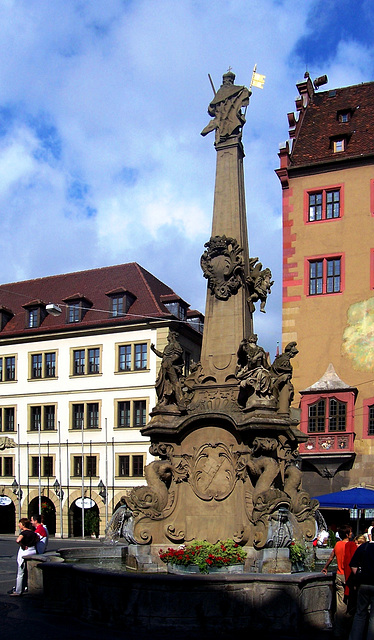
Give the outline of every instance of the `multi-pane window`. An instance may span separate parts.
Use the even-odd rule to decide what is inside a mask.
[[[85,374],[85,351],[84,349],[82,350],[74,350],[73,355],[73,371],[74,375],[81,375]]]
[[[95,402],[96,403],[87,403],[87,428],[89,429],[98,428],[99,426],[99,403]]]
[[[142,369],[146,369],[147,367],[147,344],[145,343],[134,344],[135,356],[134,368],[137,370]]]
[[[53,456],[41,456],[41,475],[44,477],[53,477],[54,473],[53,464]],[[32,477],[39,477],[39,456],[31,456],[31,462],[30,469]]]
[[[115,317],[124,315],[124,297],[122,296],[114,296],[111,298],[112,310],[112,316]]]
[[[370,405],[368,408],[368,435],[373,436],[374,436],[374,405]]]
[[[130,420],[131,412],[131,401],[119,401],[117,404],[117,426],[122,428],[131,426],[131,418]]]
[[[15,407],[0,407],[0,431],[7,432],[15,432]]]
[[[117,401],[116,416],[117,419],[116,426],[120,428],[126,428],[133,427],[140,428],[146,424],[147,418],[147,401],[143,399],[141,400],[123,400]]]
[[[28,312],[28,327],[30,328],[34,328],[39,326],[40,309],[38,308],[34,308],[36,309],[30,309]]]
[[[69,323],[73,323],[78,322],[81,320],[81,303],[79,302],[75,302],[68,305],[67,320]]]
[[[81,429],[98,429],[100,425],[100,407],[99,402],[88,402],[84,403],[73,403],[71,406],[71,428],[76,430]]]
[[[134,401],[134,426],[139,428],[146,425],[146,401],[144,400],[140,400],[138,401]]]
[[[337,432],[346,431],[347,419],[347,404],[338,400],[335,398],[321,398],[320,400],[308,406],[308,433]]]
[[[131,370],[132,358],[132,345],[121,345],[119,348],[119,371],[129,371]]]
[[[101,347],[89,347],[88,348],[78,349],[72,349],[72,375],[85,375],[100,374]]]
[[[31,373],[31,377],[34,378],[42,378],[42,354],[33,354],[31,357],[31,366],[32,368]]]
[[[346,431],[346,403],[344,403],[332,398],[329,401],[329,423],[328,427],[329,431]]]
[[[33,405],[29,407],[29,431],[39,431],[39,429],[45,431],[52,430],[56,429],[56,405],[39,405],[35,406]]]
[[[29,431],[39,431],[39,429],[45,431],[52,430],[56,430],[56,405],[30,405],[29,408]]]
[[[0,358],[0,382],[5,381],[5,382],[10,381],[15,381],[16,377],[16,356],[4,356]]]
[[[56,376],[56,352],[44,352],[40,353],[30,354],[30,378],[33,379],[51,378]]]
[[[33,431],[39,431],[41,428],[41,410],[42,410],[41,406],[33,406],[31,407],[30,408],[30,430]]]
[[[325,399],[322,399],[317,402],[308,406],[308,433],[325,432],[325,407],[326,403]]]
[[[100,369],[100,349],[98,348],[91,348],[89,349],[88,350],[88,373],[90,374],[95,373],[99,373]]]
[[[14,461],[13,457],[9,456],[1,456],[0,459],[0,476],[11,477],[14,475]]]
[[[341,188],[335,188],[333,189],[323,189],[318,191],[308,192],[308,213],[307,218],[308,222],[315,222],[317,221],[335,219],[341,217]]]
[[[187,311],[186,306],[177,301],[173,302],[165,302],[164,304],[168,311],[179,319],[181,320],[185,320],[187,316]]]
[[[119,455],[117,458],[117,468],[119,477],[142,477],[144,473],[144,456],[141,454],[135,454],[133,455]]]
[[[97,477],[98,473],[98,455],[84,455],[84,475],[87,477]],[[82,456],[72,456],[72,477],[82,477]]]
[[[86,466],[86,476],[93,477],[97,476],[97,460],[96,456],[87,455],[85,460]]]
[[[118,372],[146,370],[148,366],[148,343],[137,343],[133,344],[118,345]]]
[[[74,456],[73,459],[73,475],[74,477],[78,477],[82,475],[82,460],[81,456]]]
[[[55,406],[53,405],[47,405],[43,407],[44,411],[44,424],[43,426],[44,430],[55,430],[56,428],[55,410]]]
[[[72,429],[82,429],[84,426],[84,409],[85,407],[83,403],[79,403],[81,404],[73,404],[72,411]]]
[[[55,352],[45,353],[45,377],[49,378],[51,377],[55,377],[56,373],[56,354]]]
[[[324,258],[309,261],[309,295],[320,295],[341,292],[341,257],[335,258]]]

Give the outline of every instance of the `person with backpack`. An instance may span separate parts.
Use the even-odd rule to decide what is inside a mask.
[[[16,540],[17,544],[19,544],[19,548],[17,556],[17,567],[18,565],[15,591],[9,595],[12,596],[21,596],[27,581],[27,571],[25,558],[32,555],[36,554],[36,545],[39,541],[39,537],[33,530],[32,532],[31,524],[28,518],[21,518],[19,525],[20,533]]]

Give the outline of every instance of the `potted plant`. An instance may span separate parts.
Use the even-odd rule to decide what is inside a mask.
[[[305,570],[306,561],[308,553],[308,549],[304,541],[297,541],[293,540],[289,548],[289,556],[291,561],[292,567],[292,572],[300,572]]]
[[[181,545],[176,549],[171,547],[166,550],[160,549],[159,554],[160,559],[168,565],[168,571],[174,573],[195,573],[199,572],[204,574],[214,572],[242,572],[247,553],[237,544],[231,538],[224,541],[219,541],[215,544],[202,540],[195,541],[189,545]]]

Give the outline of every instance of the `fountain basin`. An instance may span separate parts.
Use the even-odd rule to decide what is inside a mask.
[[[204,631],[218,636],[238,631],[278,632],[290,638],[299,638],[309,632],[314,634],[331,629],[331,608],[333,592],[333,576],[314,573],[294,574],[250,574],[169,575],[164,573],[111,572],[82,565],[44,563],[41,567],[43,575],[45,605],[49,610],[69,612],[72,617],[81,618],[92,623],[100,623],[125,630],[131,619],[131,628],[148,632],[165,631],[184,634]]]

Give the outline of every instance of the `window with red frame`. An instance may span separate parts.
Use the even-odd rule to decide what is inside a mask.
[[[347,403],[339,401],[335,398],[321,398],[316,402],[308,406],[308,433],[337,432],[346,431],[347,423]]]
[[[339,218],[341,214],[341,205],[340,188],[334,189],[324,189],[308,193],[308,222],[312,222]]]
[[[335,257],[333,258],[322,258],[309,261],[309,295],[322,295],[326,294],[337,293],[341,291],[341,257]]]

